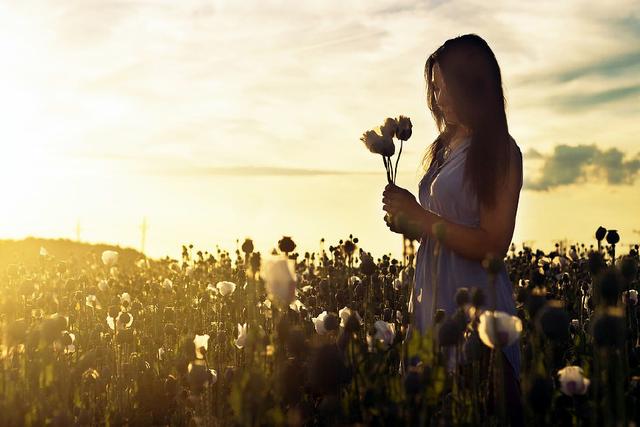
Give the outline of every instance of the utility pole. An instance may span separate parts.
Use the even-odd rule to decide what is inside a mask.
[[[76,241],[79,242],[81,241],[81,229],[80,220],[78,217],[76,225]]]
[[[145,249],[146,238],[147,230],[147,221],[146,217],[143,217],[143,221],[141,225],[141,251],[144,255]]]

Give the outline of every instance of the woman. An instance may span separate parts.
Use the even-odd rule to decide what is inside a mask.
[[[440,133],[424,155],[425,174],[419,184],[419,203],[408,190],[389,184],[383,194],[384,210],[391,215],[404,214],[407,223],[417,224],[421,241],[416,257],[415,285],[409,304],[413,311],[412,327],[423,332],[433,323],[434,295],[437,309],[444,309],[446,316],[452,315],[456,307],[454,295],[459,287],[477,287],[483,289],[489,307],[495,302],[496,309],[515,315],[515,307],[510,280],[503,266],[495,281],[497,294],[494,302],[487,274],[481,261],[490,254],[503,259],[511,242],[522,182],[522,156],[519,148],[508,132],[500,69],[493,53],[485,41],[473,33],[448,40],[428,57],[425,67],[428,104]],[[514,393],[519,396],[520,353],[517,340],[514,345],[504,348],[507,396]],[[444,229],[439,232],[440,252],[434,261],[435,236],[432,226],[441,222]],[[432,264],[437,263],[437,293],[432,282]],[[411,230],[400,229],[392,222],[386,222],[393,231],[406,234]]]

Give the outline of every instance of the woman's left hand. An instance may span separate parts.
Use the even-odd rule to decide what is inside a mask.
[[[415,222],[419,222],[421,221],[424,209],[420,205],[413,194],[407,190],[390,183],[385,188],[382,201],[383,203],[383,209],[390,214],[393,215],[397,214],[401,212],[406,215],[408,220]]]

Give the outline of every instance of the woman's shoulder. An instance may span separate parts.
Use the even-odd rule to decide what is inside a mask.
[[[522,155],[520,148],[515,139],[509,133],[509,138],[510,144],[511,142],[510,148],[514,149],[520,155]]]
[[[519,184],[522,188],[523,180],[523,159],[521,150],[514,138],[510,134],[509,136],[510,144],[510,148],[509,152],[510,154],[510,158],[516,165],[511,167],[516,169],[516,174],[519,175]]]

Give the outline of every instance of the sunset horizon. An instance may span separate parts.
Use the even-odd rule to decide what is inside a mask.
[[[414,136],[405,144],[398,170],[398,184],[415,194],[422,174],[421,158],[438,133],[425,101],[424,63],[428,55],[447,38],[466,33],[478,33],[492,46],[503,74],[509,130],[524,154],[524,178],[513,243],[532,242],[549,251],[557,240],[591,244],[598,225],[619,230],[622,245],[640,241],[640,225],[632,212],[640,205],[640,155],[637,144],[640,83],[637,15],[631,13],[633,1],[614,10],[598,4],[539,2],[535,6],[506,1],[491,7],[475,2],[344,2],[339,16],[331,5],[307,4],[289,5],[287,17],[277,14],[282,3],[268,2],[253,6],[195,0],[178,4],[163,2],[12,3],[0,6],[3,37],[0,51],[13,62],[0,76],[5,98],[0,105],[5,119],[0,166],[3,199],[11,202],[0,225],[0,239],[17,239],[29,236],[75,238],[79,221],[81,240],[110,243],[139,248],[141,219],[148,218],[146,253],[155,257],[179,255],[181,245],[235,247],[235,240],[250,237],[266,251],[283,235],[290,235],[307,251],[317,247],[322,236],[331,244],[353,233],[373,252],[401,251],[401,239],[385,227],[380,199],[385,182],[380,160],[365,151],[358,137],[387,118],[405,114],[413,120]]]

